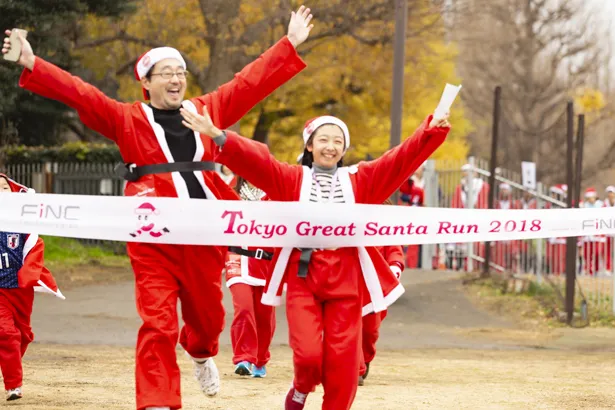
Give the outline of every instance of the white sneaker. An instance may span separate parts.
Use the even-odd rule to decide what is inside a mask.
[[[201,390],[207,395],[211,397],[215,396],[220,391],[220,380],[219,373],[213,358],[207,358],[204,362],[200,362],[193,358],[193,361],[195,369],[195,377],[199,383]]]
[[[16,387],[18,388],[6,390],[6,400],[9,401],[20,399],[23,397],[22,391],[21,387]]]

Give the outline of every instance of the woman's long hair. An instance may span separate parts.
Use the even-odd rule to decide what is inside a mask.
[[[244,184],[248,182],[242,177],[237,175],[237,178],[236,183],[234,189],[235,191],[239,196],[241,188],[243,185]]]

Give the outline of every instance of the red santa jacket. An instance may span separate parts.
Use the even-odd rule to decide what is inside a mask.
[[[36,291],[50,293],[60,298],[65,299],[51,273],[44,265],[44,241],[35,234],[29,234],[5,232],[0,232],[0,288],[10,289],[15,288],[32,288]],[[4,175],[0,173],[0,177],[5,178],[8,182],[12,192],[19,193],[34,192]]]
[[[25,69],[20,79],[20,86],[44,97],[57,100],[75,109],[85,125],[112,140],[118,145],[124,162],[133,163],[138,166],[174,162],[162,128],[154,120],[152,109],[146,103],[136,102],[131,104],[115,101],[82,80],[37,57],[32,71]],[[247,66],[230,81],[211,93],[182,102],[184,109],[202,114],[205,106],[217,127],[224,129],[236,123],[253,107],[280,86],[292,78],[306,66],[286,36],[256,60]],[[143,176],[137,182],[128,182],[125,191],[126,196],[189,197],[187,187],[179,172]],[[196,175],[208,198],[232,200],[239,198],[215,171],[206,171]],[[195,132],[197,148],[194,161],[212,161],[213,141]]]
[[[423,206],[424,202],[424,190],[417,185],[410,177],[401,185],[400,189],[401,196],[401,200],[411,206]]]
[[[427,129],[431,116],[415,131],[413,136],[398,146],[390,150],[374,161],[364,162],[352,167],[342,167],[337,170],[338,179],[342,188],[345,203],[382,204],[444,141],[448,133],[448,128]],[[308,167],[283,163],[276,160],[270,153],[266,145],[242,137],[229,131],[223,148],[215,150],[215,161],[224,164],[265,192],[272,201],[294,201],[309,202],[313,176],[313,170]],[[384,310],[404,293],[404,289],[392,272],[382,255],[376,247],[358,247],[357,252],[364,279],[361,292],[366,298],[363,309],[363,315]],[[300,251],[292,248],[277,249],[274,257],[271,277],[267,282],[261,303],[275,306],[281,304],[281,295],[287,274],[297,274],[300,255]]]
[[[385,260],[394,274],[399,279],[405,267],[403,250],[401,246],[397,245],[398,246],[389,246],[377,247],[378,251],[382,254]]]

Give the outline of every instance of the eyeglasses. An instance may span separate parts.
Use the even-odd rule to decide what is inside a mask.
[[[175,72],[167,71],[163,71],[163,72],[152,74],[150,75],[153,76],[160,75],[163,79],[168,80],[172,79],[175,74],[179,80],[185,80],[189,73],[188,71],[179,71]]]

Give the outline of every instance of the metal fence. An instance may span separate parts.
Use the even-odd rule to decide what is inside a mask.
[[[564,192],[555,187],[547,187],[538,182],[536,191],[523,187],[520,172],[496,168],[496,187],[490,187],[488,183],[489,174],[487,161],[471,157],[468,161],[427,161],[423,175],[425,186],[425,205],[434,207],[486,209],[489,189],[496,189],[495,209],[550,209],[566,207]],[[565,285],[566,255],[566,238],[548,238],[546,239],[490,242],[491,261],[489,266],[492,271],[534,276],[541,283],[547,274],[549,282],[561,287]],[[596,309],[615,313],[613,266],[615,259],[615,240],[611,237],[590,236],[578,238],[577,245],[576,269],[578,281],[577,294],[587,299],[589,305]],[[475,271],[482,269],[485,262],[485,243],[480,243],[423,245],[421,262],[423,268]]]
[[[0,172],[5,173],[11,178],[22,184],[35,189],[36,192],[43,193],[87,195],[104,195],[121,196],[125,185],[124,181],[114,173],[115,164],[77,163],[37,163],[33,164],[11,164],[0,168]],[[117,252],[125,252],[125,247],[123,243],[91,239],[79,239],[80,242],[91,245],[102,246]]]

